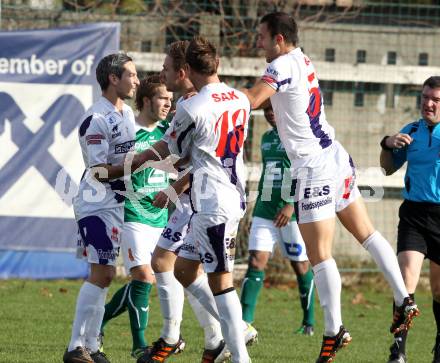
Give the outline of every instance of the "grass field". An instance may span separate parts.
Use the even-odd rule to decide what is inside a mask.
[[[44,363],[61,362],[63,352],[69,339],[76,297],[81,281],[0,281],[0,363]],[[292,333],[299,325],[301,314],[297,290],[292,288],[265,288],[262,293],[257,310],[255,326],[259,331],[260,337],[259,342],[249,348],[253,363],[291,363],[314,362],[320,349],[322,326],[322,313],[318,304],[316,311],[317,319],[316,334],[312,337],[297,336]],[[338,353],[336,361],[340,363],[369,362],[387,362],[388,350],[392,336],[388,332],[391,316],[390,296],[381,288],[370,288],[355,287],[344,289],[342,298],[344,323],[351,333],[353,341],[349,346]],[[434,329],[430,293],[422,291],[416,295],[422,314],[417,318],[408,343],[408,358],[410,363],[432,362],[431,350],[433,343]],[[106,330],[105,349],[113,363],[134,362],[129,356],[131,344],[128,316],[125,314],[110,322]],[[182,333],[187,342],[187,349],[181,355],[171,358],[170,362],[199,363],[203,346],[203,336],[189,307],[186,303],[182,328]],[[147,335],[150,343],[159,336],[161,325],[160,310],[156,292],[154,292],[150,304],[150,319]],[[111,295],[123,282],[117,282],[111,287]]]

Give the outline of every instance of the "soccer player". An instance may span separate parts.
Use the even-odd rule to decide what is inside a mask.
[[[325,328],[322,346],[317,363],[332,361],[337,351],[351,341],[351,336],[342,324],[340,297],[341,289],[341,279],[336,263],[332,256],[332,246],[336,215],[345,227],[362,245],[371,255],[392,288],[395,302],[397,307],[395,319],[391,327],[392,332],[408,328],[414,316],[418,314],[418,309],[406,290],[394,251],[388,241],[375,229],[370,220],[356,184],[354,163],[343,147],[335,140],[334,130],[326,120],[322,96],[319,86],[317,75],[311,60],[298,47],[297,25],[294,19],[286,13],[277,12],[264,15],[260,22],[258,37],[258,46],[264,50],[268,66],[264,75],[247,93],[253,108],[257,108],[264,104],[269,98],[273,107],[280,137],[291,162],[296,215],[301,234],[305,242],[309,260],[313,267],[315,285],[324,311]]]
[[[421,107],[422,118],[403,127],[400,132],[392,136],[385,136],[381,143],[382,149],[380,157],[380,163],[387,175],[391,175],[407,161],[407,167],[405,177],[405,187],[403,191],[404,202],[400,205],[397,244],[398,260],[405,284],[413,300],[424,258],[428,258],[430,262],[430,281],[433,298],[433,311],[437,328],[437,333],[433,350],[434,355],[433,363],[440,363],[440,234],[439,230],[440,212],[440,181],[439,177],[440,169],[439,159],[440,137],[440,76],[432,76],[425,81],[422,88]],[[407,362],[405,350],[407,335],[407,330],[402,330],[394,335],[395,340],[390,349],[389,363],[403,363]]]
[[[264,116],[272,128],[262,135],[261,146],[263,168],[258,187],[258,197],[254,208],[251,228],[249,236],[249,266],[242,286],[241,299],[243,320],[251,324],[254,320],[254,315],[258,297],[264,282],[264,270],[274,248],[274,244],[278,242],[284,256],[288,258],[297,277],[301,303],[303,311],[303,318],[301,326],[296,332],[306,335],[314,335],[314,297],[313,274],[309,267],[305,246],[295,219],[293,201],[290,197],[290,183],[285,181],[289,181],[291,177],[283,178],[284,174],[290,171],[290,161],[280,140],[272,107],[268,106],[264,110]]]
[[[247,130],[250,108],[247,98],[240,92],[220,82],[217,75],[218,59],[215,47],[204,38],[196,37],[190,43],[185,55],[188,75],[198,94],[179,104],[171,125],[172,129],[167,147],[156,148],[152,151],[148,150],[141,154],[140,161],[155,160],[174,154],[182,158],[191,155],[191,206],[194,211],[186,241],[192,248],[180,250],[175,267],[176,278],[201,302],[197,284],[199,275],[198,270],[201,262],[208,275],[209,285],[212,291],[218,311],[223,336],[231,352],[233,363],[246,363],[250,361],[246,348],[242,327],[240,302],[233,286],[232,272],[235,253],[235,239],[239,221],[243,215],[245,206],[243,153],[242,149]]]
[[[163,319],[163,326],[160,338],[154,343],[150,352],[139,358],[138,363],[154,361],[163,361],[180,350],[183,341],[180,335],[180,325],[182,318],[184,299],[184,289],[174,276],[174,267],[178,250],[186,247],[184,242],[192,212],[189,199],[189,175],[186,170],[189,166],[185,159],[176,164],[179,171],[179,179],[167,190],[157,194],[153,204],[159,207],[166,207],[171,196],[179,196],[178,201],[174,200],[177,206],[170,218],[160,237],[152,258],[152,266],[156,277],[158,292]],[[189,95],[195,94],[196,90],[188,78],[185,69],[185,54],[189,41],[177,41],[169,45],[161,74],[161,78],[169,91],[175,92],[181,96],[178,101],[178,106]],[[202,359],[204,363],[215,362],[220,362],[226,359],[228,354],[222,335],[219,322],[187,291],[187,296],[191,306],[205,334],[205,348]],[[198,279],[201,288],[210,293],[209,285],[204,274],[201,270]],[[160,143],[165,143],[169,137],[168,133]]]
[[[149,295],[155,278],[151,266],[151,256],[168,218],[167,209],[161,209],[153,206],[153,201],[158,192],[168,187],[168,174],[161,170],[147,167],[131,176],[131,188],[127,188],[127,194],[125,200],[125,213],[121,247],[125,267],[132,280],[116,292],[111,300],[106,306],[101,331],[103,332],[105,325],[113,318],[128,310],[133,344],[131,354],[136,359],[140,357],[146,352],[148,345],[144,335],[148,320],[149,308]],[[158,76],[152,76],[141,81],[136,93],[135,105],[139,113],[136,119],[136,138],[135,149],[137,153],[143,151],[161,139],[168,127],[168,122],[164,121],[170,111],[172,99],[172,95],[160,81]]]
[[[131,58],[122,53],[105,56],[99,63],[96,70],[96,76],[102,91],[102,97],[88,109],[79,124],[79,140],[86,169],[81,180],[78,194],[74,201],[74,211],[80,234],[80,243],[84,245],[84,254],[90,264],[90,275],[83,284],[78,295],[70,343],[63,357],[64,363],[104,363],[108,361],[104,354],[99,351],[100,326],[105,310],[104,306],[108,288],[114,276],[116,259],[118,255],[124,214],[124,198],[121,194],[124,190],[124,169],[123,164],[126,154],[133,148],[135,135],[134,124],[134,115],[132,109],[124,103],[124,99],[132,98],[139,83],[135,66]]]

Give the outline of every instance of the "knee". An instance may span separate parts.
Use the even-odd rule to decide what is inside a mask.
[[[248,264],[249,268],[262,271],[264,270],[267,264],[267,259],[262,256],[262,254],[261,254],[256,251],[251,251],[250,254]]]
[[[151,262],[151,267],[154,272],[158,273],[162,272],[161,269],[161,258],[157,256],[153,255]]]
[[[115,275],[115,270],[113,269],[109,269],[103,273],[100,279],[100,281],[102,285],[102,287],[109,287]]]
[[[174,275],[176,279],[180,284],[186,288],[192,283],[185,272],[185,271],[177,267],[174,270]]]
[[[307,273],[309,269],[309,262],[307,261],[302,261],[298,262],[294,261],[291,261],[291,265],[296,275],[303,275]]]
[[[148,269],[147,265],[140,265],[142,266],[137,266],[131,269],[130,271],[132,279],[135,280],[143,282],[152,283],[154,282],[154,277],[150,270]]]
[[[312,266],[315,266],[327,260],[329,260],[333,258],[331,252],[327,251],[311,251],[307,250],[307,254],[309,261]]]

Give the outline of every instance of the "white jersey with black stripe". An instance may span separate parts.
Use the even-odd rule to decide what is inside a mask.
[[[322,94],[320,89],[316,72],[310,60],[298,47],[288,53],[278,57],[269,64],[262,79],[277,92],[270,98],[274,112],[278,131],[282,142],[291,161],[319,154],[327,147],[331,145],[335,137],[333,129],[326,120]]]
[[[225,214],[241,212],[245,210],[245,173],[243,159],[243,146],[247,133],[250,110],[250,105],[246,96],[241,92],[222,83],[210,83],[202,88],[198,94],[178,104],[175,115],[170,126],[170,130],[167,140],[170,152],[181,157],[191,156],[192,171],[191,200],[194,211],[198,213],[211,214]]]
[[[108,183],[100,183],[90,174],[90,168],[102,164],[118,165],[123,163],[126,153],[134,148],[135,140],[135,118],[132,110],[127,104],[123,105],[122,113],[109,101],[105,97],[101,98],[91,106],[82,117],[78,132],[79,140],[85,166],[85,171],[81,180],[78,193],[74,200],[74,208],[77,219],[92,215],[101,210],[123,207],[124,196],[115,192],[116,190],[125,191],[125,186],[124,178],[112,180]]]

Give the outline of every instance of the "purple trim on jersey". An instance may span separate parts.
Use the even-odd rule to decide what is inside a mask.
[[[114,198],[118,203],[122,203],[125,199],[124,193],[126,190],[126,188],[124,180],[116,179],[118,180],[110,181],[109,182],[109,183],[111,190],[115,192]],[[119,192],[120,192],[122,193],[118,193]]]
[[[354,178],[356,174],[356,168],[352,158],[350,154],[349,156],[349,163],[352,169],[352,174]]]
[[[183,131],[182,132],[177,139],[177,145],[180,155],[182,152],[182,143],[184,139],[191,129],[195,128],[195,123],[192,123]]]
[[[188,193],[189,197],[189,200],[191,209],[193,213],[197,213],[197,212],[194,207],[192,200],[192,193],[190,192]],[[189,179],[189,189],[187,190],[191,191],[193,183],[194,177],[195,176],[191,173],[190,172]]]
[[[277,91],[282,85],[287,84],[291,82],[292,78],[288,78],[281,81],[277,82],[276,81],[277,87]]]
[[[231,150],[230,142],[235,132],[236,141],[239,138],[240,128],[244,127],[241,124],[240,126],[236,126],[235,130],[228,133],[224,155],[220,158],[222,165],[225,169],[225,170],[229,175],[229,179],[231,183],[235,186],[240,195],[240,207],[243,211],[246,209],[246,205],[244,197],[238,189],[237,185],[239,181],[236,168],[237,156],[240,151],[240,149],[237,142],[235,146],[235,150]]]
[[[206,228],[208,238],[218,262],[214,272],[225,272],[225,247],[224,243],[225,229],[225,223],[221,223],[221,224]],[[200,256],[203,257],[205,256]]]
[[[331,145],[332,141],[326,133],[322,130],[322,126],[320,123],[320,119],[321,111],[319,111],[316,116],[312,116],[309,112],[307,112],[310,122],[310,126],[313,134],[315,137],[320,139],[319,143],[323,150],[324,149]],[[311,93],[308,110],[314,110],[316,101],[315,97],[315,93]],[[322,107],[322,96],[318,99]],[[320,89],[319,94],[321,95]]]
[[[80,137],[84,136],[86,132],[89,127],[93,117],[93,115],[90,115],[83,121],[79,129],[79,133]]]
[[[79,231],[84,243],[85,247],[92,245],[95,249],[98,255],[100,265],[107,265],[110,260],[114,261],[118,254],[113,247],[113,244],[111,240],[108,235],[105,223],[100,217],[96,216],[90,216],[82,218],[78,221]]]

